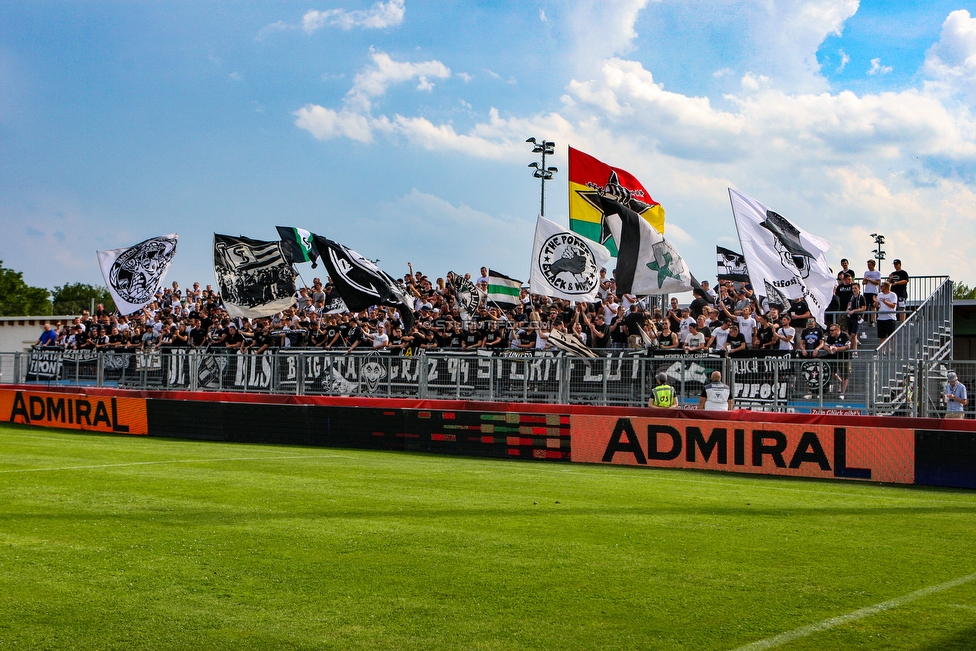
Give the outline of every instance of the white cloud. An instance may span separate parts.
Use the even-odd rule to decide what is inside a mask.
[[[386,2],[378,2],[367,10],[361,10],[347,11],[340,8],[323,11],[311,10],[304,15],[302,21],[302,28],[305,32],[310,34],[328,25],[337,26],[346,30],[358,27],[373,29],[380,29],[398,26],[403,22],[405,11],[404,0],[390,0]]]
[[[611,2],[604,0],[583,0],[575,5],[569,19],[568,29],[574,42],[574,53],[575,63],[579,72],[585,73],[599,66],[606,58],[631,51],[634,41],[638,36],[635,26],[638,16],[648,3],[648,0],[618,0]]]
[[[470,74],[463,72],[458,72],[460,73],[456,73],[456,76],[466,83],[470,82],[473,78]]]
[[[971,103],[976,103],[976,17],[972,17],[966,9],[951,12],[943,24],[939,41],[928,50],[923,70],[931,80],[926,86],[933,91],[948,94],[959,93]]]
[[[385,53],[371,50],[370,55],[374,65],[363,70],[354,77],[353,86],[347,94],[346,101],[347,105],[361,111],[368,111],[371,107],[371,99],[384,94],[391,85],[418,79],[417,89],[429,91],[434,87],[429,78],[445,79],[451,76],[450,69],[440,62],[435,60],[416,63],[395,61]]]
[[[296,117],[295,123],[297,127],[307,130],[317,139],[324,140],[342,136],[361,142],[371,142],[373,138],[370,123],[365,115],[344,109],[338,112],[321,106],[309,104],[293,113]]]
[[[868,75],[887,74],[893,71],[893,68],[890,66],[882,66],[880,63],[880,58],[875,58],[870,61],[871,67],[867,72]]]
[[[544,9],[540,8],[539,11],[539,17],[541,22],[547,22],[548,20],[545,12]]]
[[[841,58],[841,61],[835,72],[838,73],[842,72],[850,61],[850,56],[845,53],[843,49],[839,49],[838,52]]]
[[[817,49],[827,35],[839,32],[858,4],[854,0],[814,1],[785,5],[763,2],[743,5],[750,18],[758,12],[766,17],[753,36],[743,35],[742,49],[761,53],[735,68],[749,71],[740,78],[740,89],[716,102],[706,96],[689,96],[664,87],[639,61],[610,56],[568,82],[559,111],[527,116],[504,116],[494,107],[485,121],[463,129],[417,116],[360,114],[364,124],[341,114],[354,110],[354,101],[339,111],[307,106],[304,114],[320,113],[318,131],[332,137],[368,133],[434,151],[454,151],[473,157],[524,163],[526,133],[573,145],[635,173],[667,211],[669,236],[685,249],[734,237],[725,187],[737,186],[833,242],[837,257],[865,255],[870,246],[870,231],[889,235],[889,255],[903,258],[914,273],[945,272],[947,263],[966,278],[976,276],[976,242],[953,241],[953,251],[941,260],[930,255],[951,222],[968,233],[976,224],[976,117],[971,104],[945,100],[944,92],[966,93],[976,68],[976,21],[965,11],[949,14],[939,42],[929,50],[924,69],[928,81],[921,87],[858,95],[846,90],[831,92],[816,62]],[[633,1],[611,6],[610,30],[619,37],[612,45],[582,45],[581,59],[628,48],[637,38],[633,20],[648,3]],[[581,16],[595,14],[597,3],[589,2],[568,19],[582,37]],[[879,59],[871,63],[880,75],[891,71]],[[778,24],[783,29],[771,37],[760,32]],[[733,73],[730,67],[711,74],[715,79]],[[706,266],[712,255],[707,251],[697,259]],[[851,60],[841,49],[841,71]],[[797,78],[783,80],[790,70]]]
[[[242,81],[244,78],[243,74],[239,72],[236,71],[232,72],[227,76],[232,80],[237,81]]]
[[[713,78],[721,78],[726,76],[730,76],[734,74],[734,71],[730,68],[726,67],[715,71],[712,74]]]

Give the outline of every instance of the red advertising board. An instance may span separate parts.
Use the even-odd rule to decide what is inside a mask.
[[[851,479],[895,483],[914,484],[914,430],[856,426],[852,427],[776,422],[771,423],[713,420],[571,415],[572,460],[576,462],[604,463],[669,468],[690,468],[773,475]]]

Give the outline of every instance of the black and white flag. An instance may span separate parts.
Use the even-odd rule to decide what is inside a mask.
[[[484,302],[485,294],[473,283],[462,275],[449,271],[448,278],[451,284],[459,310],[463,319],[475,313],[480,305]]]
[[[294,271],[282,250],[282,241],[264,241],[214,234],[214,268],[215,276],[225,308],[230,316],[253,318],[272,315],[294,305],[296,291]]]
[[[768,299],[771,304],[782,304],[787,300],[805,299],[817,323],[824,323],[824,313],[832,295],[835,279],[827,263],[825,253],[831,246],[830,242],[807,232],[755,199],[730,188],[729,193],[742,251],[747,261],[750,280],[755,291]]]
[[[571,355],[582,357],[595,358],[598,356],[591,350],[573,333],[557,330],[553,330],[549,332],[548,343],[554,347]]]
[[[530,269],[530,293],[583,302],[595,302],[599,286],[599,271],[611,257],[609,251],[603,245],[572,232],[539,215],[537,222]]]
[[[176,251],[178,235],[174,234],[151,238],[131,247],[100,251],[96,252],[103,277],[120,314],[128,315],[138,311],[154,300],[155,295],[161,288]]]
[[[395,307],[399,312],[404,325],[404,331],[409,330],[413,323],[412,300],[393,278],[380,269],[375,264],[358,253],[339,243],[314,234],[313,239],[333,283],[350,311],[358,312],[375,305],[383,305]]]
[[[618,250],[616,272],[617,292],[643,296],[689,291],[693,289],[689,268],[674,247],[646,220],[629,208],[604,196],[599,197],[604,216],[602,226],[604,237],[612,236]]]
[[[722,247],[716,246],[717,276],[717,280],[727,280],[735,282],[749,282],[748,270],[745,257],[741,254],[731,250]]]

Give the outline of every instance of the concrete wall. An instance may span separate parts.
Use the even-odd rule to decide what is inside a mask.
[[[37,316],[31,317],[0,317],[0,352],[17,352],[26,350],[36,342],[43,330],[43,326],[48,323],[53,325],[71,323],[75,317],[68,315],[44,317]]]

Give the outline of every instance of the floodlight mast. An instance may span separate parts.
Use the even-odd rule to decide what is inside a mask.
[[[545,203],[545,181],[553,179],[553,174],[559,170],[555,167],[546,167],[546,155],[554,155],[555,142],[545,141],[537,142],[536,138],[530,137],[525,141],[533,145],[532,153],[541,154],[541,165],[536,162],[531,163],[527,166],[535,170],[533,174],[534,178],[539,178],[541,183],[541,193],[540,216],[544,217]]]
[[[872,233],[871,236],[874,240],[876,247],[874,251],[874,256],[878,263],[878,270],[880,273],[881,267],[881,261],[885,259],[886,255],[885,251],[881,247],[885,242],[885,236],[882,234]]]

